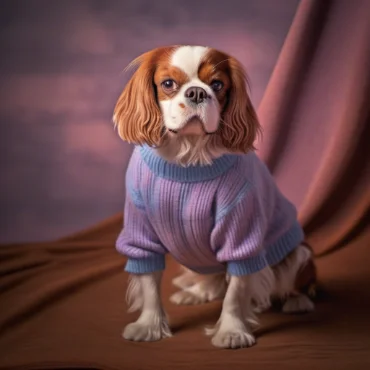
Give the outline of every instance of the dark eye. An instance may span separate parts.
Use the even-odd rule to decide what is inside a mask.
[[[218,80],[214,80],[211,84],[211,88],[215,91],[220,91],[223,87],[224,86],[222,82]]]
[[[162,88],[163,86],[164,90],[166,90],[170,91],[171,90],[175,90],[177,86],[174,80],[168,79],[164,81],[162,83]]]

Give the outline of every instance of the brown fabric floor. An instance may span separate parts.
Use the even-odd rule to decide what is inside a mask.
[[[114,238],[121,226],[121,216],[117,217],[87,233],[53,243],[3,247],[0,250],[1,270],[0,289],[0,369],[32,369],[83,368],[110,369],[184,369],[188,368],[216,370],[233,369],[370,369],[370,228],[365,229],[349,246],[317,260],[319,275],[323,291],[317,303],[317,311],[311,314],[291,316],[275,312],[269,312],[261,315],[262,326],[258,332],[258,342],[253,348],[238,350],[221,350],[212,347],[209,339],[203,333],[203,326],[216,322],[220,309],[220,302],[194,307],[180,307],[172,305],[167,298],[175,289],[170,282],[177,270],[177,265],[170,259],[164,280],[163,297],[175,337],[153,343],[135,343],[125,341],[121,336],[122,328],[138,314],[126,314],[125,293],[127,275],[123,271],[124,259],[114,250]]]

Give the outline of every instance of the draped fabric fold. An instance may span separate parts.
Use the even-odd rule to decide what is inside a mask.
[[[303,0],[300,5],[258,110],[259,116],[264,129],[263,139],[257,145],[259,155],[268,165],[283,192],[298,206],[300,220],[304,226],[309,241],[318,255],[327,253],[355,237],[368,225],[370,198],[370,117],[369,113],[370,79],[370,1],[360,0],[354,3],[342,0],[335,1]]]

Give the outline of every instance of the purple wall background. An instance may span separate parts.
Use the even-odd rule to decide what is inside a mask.
[[[125,1],[68,1],[9,0],[1,2],[0,23],[0,123],[1,127],[0,144],[1,149],[0,166],[0,242],[40,241],[60,237],[87,227],[121,210],[123,205],[124,171],[131,148],[120,141],[113,129],[111,122],[113,106],[128,77],[121,72],[130,61],[141,53],[158,46],[173,44],[195,44],[212,46],[233,54],[246,66],[252,85],[252,101],[258,106],[299,2],[295,0],[229,0],[218,3],[214,0],[160,1],[145,0]]]

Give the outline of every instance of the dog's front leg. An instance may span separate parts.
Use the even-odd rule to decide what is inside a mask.
[[[226,348],[238,348],[251,346],[255,343],[255,339],[248,324],[248,320],[254,317],[252,310],[251,295],[247,286],[249,276],[231,276],[225,297],[223,301],[222,311],[215,328],[206,330],[206,335],[213,335],[212,344],[217,347]]]
[[[137,321],[129,324],[125,328],[123,332],[123,337],[128,340],[137,341],[156,341],[172,335],[169,327],[167,318],[161,302],[160,292],[160,288],[162,276],[162,271],[147,274],[132,275],[131,278],[127,296],[128,300],[131,304],[131,311],[141,308],[141,314]]]

